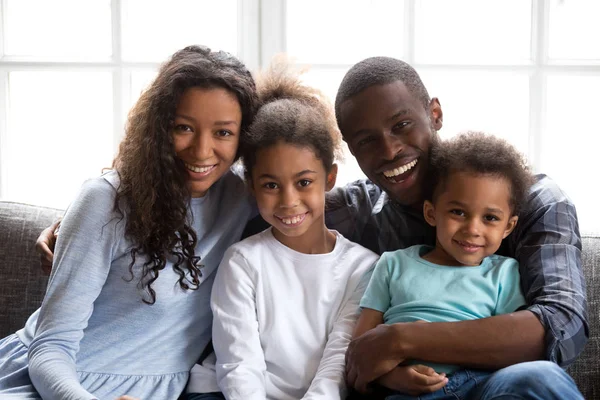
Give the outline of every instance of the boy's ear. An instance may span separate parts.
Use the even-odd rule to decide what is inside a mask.
[[[518,216],[515,215],[510,218],[507,224],[505,231],[503,235],[503,239],[505,238],[513,231],[517,224],[518,220]]]
[[[427,223],[435,228],[436,224],[435,215],[435,210],[434,206],[429,200],[425,200],[423,207],[423,211],[424,217]]]
[[[335,185],[337,177],[338,168],[337,164],[334,163],[331,168],[328,174],[327,173],[326,191],[330,191]]]

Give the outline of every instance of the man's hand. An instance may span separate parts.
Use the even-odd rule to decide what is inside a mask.
[[[52,269],[53,255],[54,248],[56,243],[56,239],[58,234],[58,228],[60,225],[61,219],[59,219],[49,227],[43,230],[37,240],[35,246],[36,250],[40,255],[41,268],[46,275],[49,275]]]
[[[398,352],[398,342],[393,326],[381,324],[351,341],[346,354],[346,374],[347,384],[362,393],[367,393],[367,385],[397,367],[404,359]]]
[[[386,374],[379,378],[377,382],[381,385],[393,390],[414,396],[434,392],[444,387],[447,383],[448,379],[444,373],[439,374],[432,368],[422,365],[411,365],[409,366],[400,366],[395,368]]]

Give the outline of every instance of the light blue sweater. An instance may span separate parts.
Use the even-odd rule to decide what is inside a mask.
[[[110,399],[126,394],[143,399],[175,399],[185,387],[190,370],[208,342],[211,334],[212,315],[210,309],[211,288],[217,267],[226,249],[239,239],[252,210],[242,179],[230,172],[214,184],[205,197],[192,199],[189,214],[198,237],[196,252],[201,258],[201,284],[199,290],[182,290],[177,282],[179,277],[172,269],[171,259],[152,286],[156,293],[156,304],[143,304],[139,282],[141,267],[146,257],[137,256],[133,280],[129,272],[131,241],[124,237],[125,222],[112,209],[119,177],[113,171],[85,183],[80,194],[66,212],[57,241],[54,266],[42,307],[30,317],[25,328],[17,333],[24,346],[29,346],[29,373],[36,388],[44,399]]]

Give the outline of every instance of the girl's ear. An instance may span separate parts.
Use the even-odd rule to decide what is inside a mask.
[[[328,174],[327,173],[326,191],[330,191],[335,185],[337,176],[338,168],[337,164],[334,163],[331,168]]]
[[[424,217],[427,223],[432,226],[436,226],[435,214],[435,210],[434,206],[429,200],[425,200],[423,207],[423,211]]]
[[[253,181],[251,178],[248,178],[247,181],[247,186],[250,193],[253,197],[256,197],[255,194],[254,182]]]
[[[508,222],[505,230],[503,235],[503,239],[505,238],[513,231],[517,224],[518,220],[518,216],[515,215],[510,218]]]

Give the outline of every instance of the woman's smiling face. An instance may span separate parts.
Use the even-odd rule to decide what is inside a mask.
[[[237,98],[234,94],[223,88],[206,88],[194,87],[186,90],[183,94],[176,110],[172,133],[175,152],[184,163],[186,168],[189,187],[192,197],[203,197],[211,186],[228,171],[235,159],[238,149],[242,117],[242,111]]]

